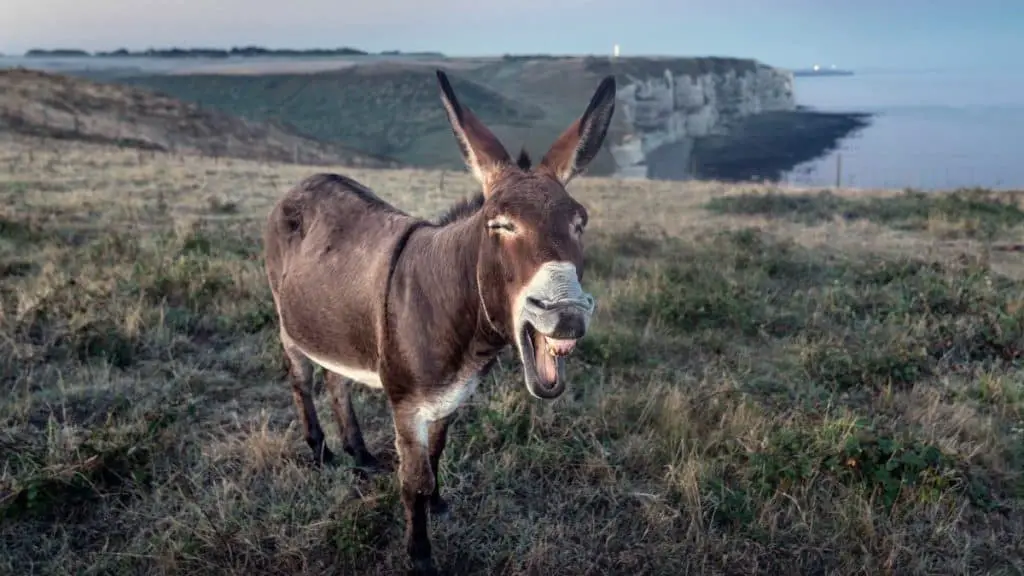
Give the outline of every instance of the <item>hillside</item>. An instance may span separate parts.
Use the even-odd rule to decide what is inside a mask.
[[[25,135],[120,145],[124,147],[192,154],[347,166],[378,167],[398,166],[395,161],[349,148],[338,142],[322,141],[300,133],[282,123],[239,118],[219,110],[181,101],[138,87],[98,83],[87,79],[22,69],[0,70],[0,130]]]
[[[1014,574],[1024,561],[1024,396],[1024,260],[1010,249],[1024,244],[1024,195],[967,191],[929,194],[858,190],[825,191],[714,182],[626,181],[583,176],[569,187],[588,211],[586,287],[599,301],[593,321],[568,365],[571,387],[553,403],[536,400],[524,390],[517,357],[507,354],[455,417],[439,469],[450,516],[430,521],[435,558],[448,573],[464,575],[681,574],[919,575]],[[317,167],[155,153],[149,158],[110,146],[13,137],[0,139],[0,334],[0,574],[402,574],[404,518],[395,474],[362,479],[343,455],[337,468],[311,469],[283,369],[276,317],[262,264],[261,227],[274,200]],[[405,210],[428,217],[480,188],[466,172],[352,169],[345,171]],[[352,398],[370,450],[394,462],[392,418],[380,391],[356,386]],[[341,447],[326,392],[315,397],[330,447]]]
[[[440,101],[433,67],[385,63],[374,65],[349,66],[331,71],[307,73],[261,73],[255,67],[248,73],[182,73],[118,78],[116,82],[156,89],[182,99],[258,120],[283,120],[305,133],[320,139],[342,141],[349,145],[373,154],[396,157],[415,165],[446,165],[454,169],[462,166]],[[543,130],[546,119],[545,110],[536,104],[508,97],[499,91],[468,79],[464,74],[453,74],[450,79],[461,100],[475,111],[499,136],[510,140],[510,147],[518,143],[514,136],[523,131]],[[585,107],[587,96],[581,96],[576,103]]]

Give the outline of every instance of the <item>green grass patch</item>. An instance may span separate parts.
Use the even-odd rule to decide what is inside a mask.
[[[0,216],[0,239],[5,240],[14,244],[22,244],[36,242],[44,238],[38,226],[28,220]]]
[[[814,194],[782,194],[778,193],[750,194],[717,197],[706,203],[705,208],[723,214],[764,216],[787,219],[806,224],[816,224],[838,218],[849,220],[863,219],[904,230],[926,230],[934,220],[944,220],[943,235],[976,238],[991,238],[1000,233],[1024,223],[1024,212],[1015,201],[1015,197],[981,189],[965,189],[949,193],[927,193],[911,190],[892,197],[855,198],[836,195],[827,190]]]
[[[120,369],[161,355],[168,342],[179,336],[207,346],[226,346],[239,336],[260,333],[277,319],[267,287],[258,280],[259,243],[250,236],[240,238],[231,229],[211,227],[179,231],[166,230],[144,239],[133,233],[113,231],[77,247],[54,243],[53,247],[61,250],[67,272],[55,271],[37,277],[23,277],[18,285],[5,293],[4,309],[18,310],[19,294],[38,293],[9,319],[6,329],[13,338],[43,351],[41,362],[73,357],[84,363],[98,358]]]
[[[602,239],[595,250],[598,260],[592,268],[605,311],[582,350],[589,361],[622,365],[639,363],[653,354],[665,355],[659,361],[670,361],[688,348],[724,354],[757,345],[787,350],[801,370],[796,376],[839,390],[913,384],[922,378],[976,362],[1016,362],[1024,351],[1024,311],[1020,305],[1024,295],[1022,283],[995,276],[978,261],[937,263],[909,257],[856,257],[811,251],[750,229],[721,234],[698,247],[670,238],[639,240],[632,235]],[[646,246],[648,252],[638,255],[635,246]],[[644,333],[656,344],[646,347]]]
[[[5,470],[0,477],[0,518],[7,520],[28,519],[71,522],[82,521],[102,498],[137,495],[141,491],[148,490],[154,479],[152,464],[153,450],[164,450],[161,444],[167,441],[165,435],[182,415],[173,410],[146,414],[126,422],[110,413],[103,426],[90,430],[86,437],[75,439],[73,446],[68,446],[61,424],[52,415],[47,421],[45,437],[18,446],[17,452],[4,458]]]
[[[794,498],[799,502],[821,497],[860,501],[879,514],[892,514],[897,507],[927,506],[963,498],[984,509],[992,504],[992,494],[984,479],[972,476],[968,464],[960,457],[908,433],[877,430],[869,420],[845,418],[821,423],[795,419],[769,431],[762,444],[753,450],[737,451],[721,458],[722,464],[700,480],[710,520],[722,529],[749,531],[754,538],[764,537],[756,520],[778,506],[779,499]],[[822,518],[822,530],[836,519]]]

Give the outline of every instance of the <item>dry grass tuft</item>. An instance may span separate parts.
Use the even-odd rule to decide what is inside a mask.
[[[455,574],[747,574],[1009,574],[1024,568],[1024,425],[1024,288],[1018,254],[993,251],[992,246],[1022,240],[1021,211],[977,191],[956,196],[839,192],[828,195],[715,184],[646,183],[583,179],[573,189],[592,213],[587,280],[601,303],[594,327],[571,364],[575,385],[550,405],[527,397],[511,356],[458,416],[441,467],[453,516],[432,527],[437,560]],[[403,566],[402,515],[393,476],[360,481],[346,468],[311,470],[283,379],[275,316],[261,266],[259,230],[271,202],[310,168],[132,154],[100,147],[62,144],[43,150],[8,140],[0,150],[0,262],[0,531],[3,573],[390,574]],[[423,216],[474,190],[468,176],[426,172],[348,170],[389,199]],[[391,453],[392,429],[383,397],[361,389],[355,398],[371,450]]]

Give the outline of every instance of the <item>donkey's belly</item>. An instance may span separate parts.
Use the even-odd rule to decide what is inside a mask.
[[[382,382],[378,374],[373,371],[357,367],[347,366],[336,361],[332,361],[324,358],[320,358],[312,354],[306,353],[307,357],[312,361],[329,371],[344,377],[374,388],[382,388]]]
[[[324,267],[314,264],[290,272],[282,284],[280,299],[280,315],[283,329],[307,358],[329,371],[372,387],[382,387],[381,380],[377,372],[377,349],[374,317],[378,314],[374,287],[377,278],[359,273],[360,268],[340,266]]]

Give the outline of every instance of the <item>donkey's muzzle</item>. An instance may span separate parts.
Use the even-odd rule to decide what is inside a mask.
[[[584,299],[551,303],[546,303],[532,298],[527,300],[527,306],[529,310],[529,316],[533,321],[534,326],[538,327],[547,337],[563,340],[576,340],[582,338],[586,332],[594,305],[592,297],[585,295]]]
[[[558,398],[566,388],[565,357],[575,349],[577,341],[585,335],[595,308],[595,299],[582,290],[574,264],[566,262],[550,262],[541,267],[524,290],[524,296],[515,312],[517,344],[523,361],[525,382],[528,389],[533,396],[543,399]]]

